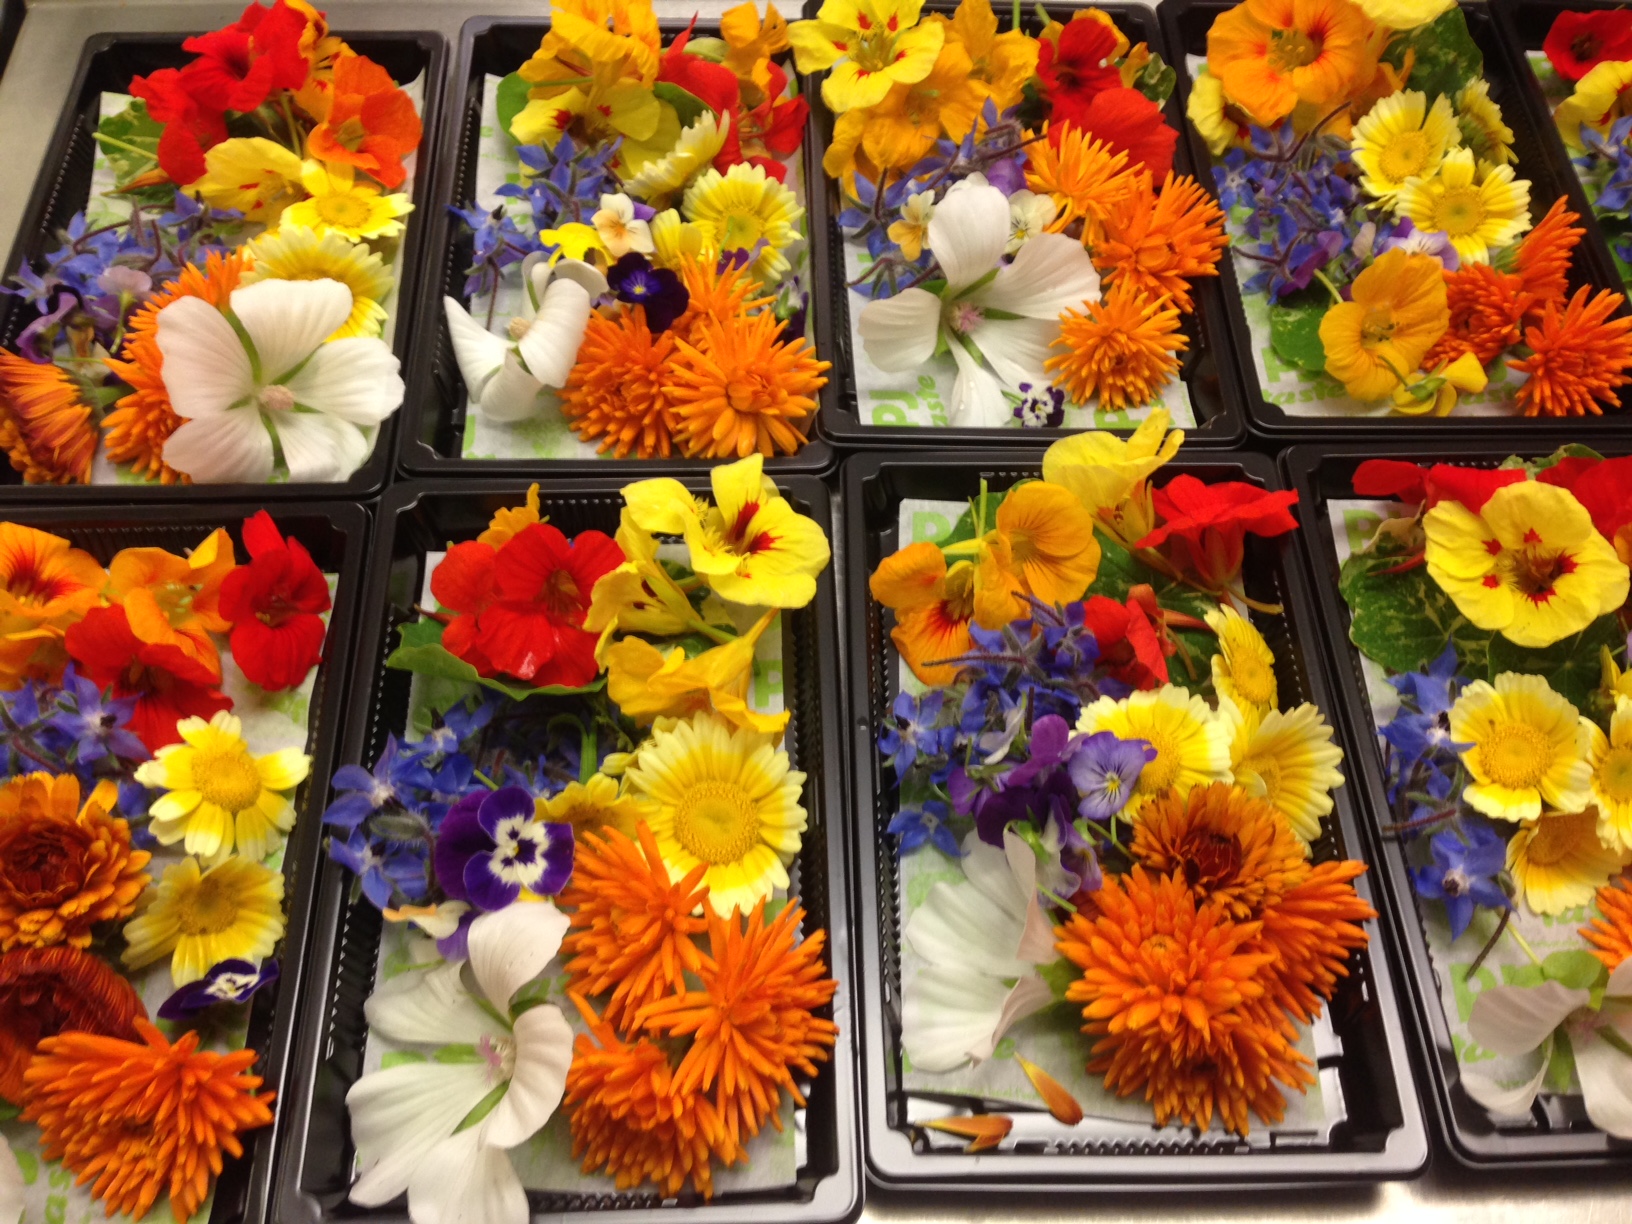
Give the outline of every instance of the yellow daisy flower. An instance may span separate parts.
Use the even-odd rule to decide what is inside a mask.
[[[715,260],[718,254],[705,239],[701,230],[695,224],[683,221],[677,209],[669,208],[657,213],[649,224],[655,250],[652,261],[659,266],[678,271],[687,259],[711,262]]]
[[[1600,648],[1601,674],[1600,693],[1609,705],[1617,704],[1620,698],[1632,698],[1632,668],[1623,670],[1617,665],[1609,648],[1605,646]]]
[[[387,315],[382,303],[394,287],[391,272],[379,255],[365,245],[353,242],[334,230],[320,234],[300,225],[285,225],[263,234],[248,245],[247,253],[252,263],[240,279],[243,285],[271,279],[298,281],[333,279],[352,291],[353,309],[345,323],[327,339],[334,340],[356,336],[377,337],[382,333]]]
[[[712,907],[723,916],[750,910],[757,901],[789,886],[786,868],[798,851],[808,818],[799,801],[806,774],[789,768],[788,754],[774,747],[771,737],[737,728],[707,712],[681,722],[657,727],[624,772],[630,792],[656,806],[648,823],[670,872],[678,878],[703,863]]]
[[[1241,706],[1226,697],[1221,703],[1220,718],[1233,729],[1230,757],[1235,783],[1280,811],[1300,839],[1308,844],[1320,836],[1321,820],[1333,810],[1332,790],[1345,782],[1339,767],[1344,753],[1333,741],[1333,731],[1316,706],[1307,703],[1285,712]]]
[[[749,273],[765,286],[774,285],[787,275],[791,266],[782,252],[799,237],[798,224],[804,213],[793,191],[767,174],[763,167],[739,162],[723,174],[712,167],[694,180],[685,193],[682,212],[702,233],[705,243],[725,255],[745,250],[753,260]]]
[[[1450,713],[1450,739],[1469,746],[1460,755],[1473,780],[1463,792],[1463,799],[1476,810],[1490,817],[1516,821],[1532,821],[1541,815],[1544,803],[1550,810],[1574,813],[1582,811],[1591,800],[1591,724],[1541,676],[1509,672],[1498,675],[1494,684],[1476,680],[1465,687]]]
[[[1479,160],[1498,165],[1513,164],[1517,160],[1512,148],[1514,133],[1505,123],[1500,107],[1490,96],[1488,80],[1478,77],[1457,94],[1455,101],[1456,117],[1463,144],[1473,151]]]
[[[1179,686],[1166,685],[1156,690],[1135,692],[1123,700],[1102,697],[1084,708],[1075,729],[1085,733],[1108,731],[1123,739],[1144,740],[1156,750],[1156,756],[1145,767],[1124,811],[1129,819],[1136,819],[1146,802],[1168,793],[1184,795],[1196,785],[1234,780],[1230,767],[1231,728],[1212,711],[1205,701]]]
[[[1579,632],[1594,620],[1623,606],[1632,587],[1632,573],[1595,527],[1589,513],[1569,491],[1537,481],[1522,481],[1497,490],[1477,515],[1451,499],[1442,500],[1424,516],[1426,566],[1430,575],[1474,626],[1498,632],[1521,647],[1545,647]]]
[[[682,132],[679,140],[666,155],[648,161],[622,182],[623,189],[629,195],[655,205],[661,204],[683,188],[719,154],[728,134],[729,116],[718,117],[707,109]]]
[[[318,233],[333,232],[353,241],[396,237],[403,232],[404,224],[400,219],[414,209],[406,194],[382,194],[381,189],[370,181],[357,179],[351,166],[308,160],[301,169],[300,180],[309,197],[284,209],[281,224],[308,228]]]
[[[134,779],[143,785],[168,791],[150,806],[151,831],[163,846],[183,841],[186,853],[217,863],[236,850],[251,861],[261,861],[293,824],[295,815],[289,794],[308,776],[310,758],[296,748],[285,749],[256,758],[242,737],[241,719],[223,710],[207,721],[198,717],[182,718],[175,727],[183,742],[159,748],[154,759],[139,766]]]
[[[1226,605],[1205,615],[1205,622],[1217,636],[1220,649],[1212,658],[1212,676],[1215,688],[1220,695],[1244,707],[1268,711],[1278,708],[1278,687],[1274,667],[1274,655],[1255,626],[1232,607]]]
[[[1379,100],[1354,128],[1351,145],[1352,159],[1362,172],[1361,184],[1365,191],[1384,204],[1392,204],[1409,178],[1431,176],[1439,167],[1449,149],[1457,143],[1458,131],[1450,101],[1441,94],[1429,108],[1426,93],[1406,89]]]
[[[649,821],[655,812],[655,804],[625,792],[616,779],[597,773],[584,782],[573,782],[551,798],[535,800],[536,816],[541,821],[572,824],[576,836],[612,827],[635,840],[637,826],[642,821]]]
[[[149,893],[150,900],[144,912],[123,928],[127,946],[121,958],[128,969],[139,969],[170,955],[172,980],[178,987],[199,979],[214,965],[229,958],[256,961],[272,954],[286,927],[282,910],[284,883],[282,874],[237,855],[205,871],[196,858],[190,856],[166,870],[160,882]]]
[[[249,221],[276,225],[279,217],[302,196],[302,160],[285,147],[263,137],[242,137],[225,141],[206,152],[206,174],[190,186],[212,207],[239,210]]]
[[[1620,851],[1632,852],[1632,699],[1623,696],[1618,698],[1607,737],[1595,724],[1591,724],[1591,791],[1598,813],[1597,835],[1605,845]]]
[[[1396,212],[1409,218],[1420,231],[1445,233],[1464,263],[1488,263],[1493,249],[1510,245],[1530,228],[1529,181],[1516,179],[1510,166],[1484,164],[1476,168],[1474,155],[1470,149],[1458,149],[1446,154],[1434,176],[1410,180],[1398,191]]]
[[[1617,119],[1627,114],[1632,101],[1627,95],[1628,86],[1632,86],[1632,61],[1605,61],[1594,66],[1575,83],[1574,93],[1557,107],[1554,113],[1555,122],[1566,145],[1574,152],[1584,148],[1580,135],[1583,124],[1605,134]]]
[[[1597,836],[1598,814],[1590,808],[1582,812],[1547,815],[1524,825],[1507,843],[1507,866],[1527,905],[1538,914],[1555,915],[1590,903],[1598,889],[1608,882],[1627,861],[1628,854],[1605,846]]]

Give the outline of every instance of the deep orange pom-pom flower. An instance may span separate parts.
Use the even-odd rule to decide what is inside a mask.
[[[62,538],[18,523],[0,522],[0,689],[13,690],[30,678],[56,683],[68,659],[62,640],[66,630],[99,604],[108,575],[93,557]]]
[[[128,1039],[135,1037],[134,1019],[146,1017],[146,1011],[130,982],[95,954],[65,945],[46,948],[18,948],[0,955],[0,1097],[21,1106],[25,1097],[24,1073],[41,1039],[72,1030]]]
[[[1609,403],[1617,389],[1632,380],[1626,372],[1632,365],[1632,315],[1611,316],[1625,301],[1624,295],[1603,289],[1588,302],[1589,286],[1582,286],[1561,312],[1551,301],[1545,306],[1539,325],[1525,329],[1525,342],[1533,352],[1528,358],[1507,361],[1510,368],[1530,376],[1518,389],[1517,400],[1525,416],[1567,417],[1603,414],[1600,402]]]
[[[744,458],[756,452],[765,457],[795,453],[805,442],[829,362],[819,360],[805,337],[782,338],[783,324],[769,312],[718,321],[703,317],[692,330],[693,340],[680,339],[670,365],[669,395],[676,418],[673,437],[684,455],[695,458]]]
[[[643,1006],[685,989],[685,973],[697,971],[702,955],[692,938],[708,929],[700,912],[708,894],[701,882],[708,865],[701,863],[681,879],[672,882],[655,839],[643,820],[638,826],[639,845],[617,829],[583,833],[577,841],[571,883],[559,900],[570,913],[572,927],[562,943],[571,989],[590,997],[610,993],[602,1018],[624,1035],[633,1030],[635,1017]]]
[[[670,361],[677,339],[674,328],[652,335],[641,310],[619,311],[615,317],[592,314],[568,381],[559,394],[560,408],[574,434],[586,441],[598,441],[599,453],[610,451],[616,459],[635,453],[639,458],[669,457],[673,450],[673,433],[677,419],[670,396]]]
[[[1578,932],[1593,946],[1593,954],[1611,971],[1632,954],[1632,882],[1622,877],[1598,889],[1596,896],[1598,906],[1605,917],[1594,919]]]
[[[13,468],[22,474],[25,483],[88,484],[98,436],[91,409],[82,399],[77,383],[64,369],[52,363],[37,363],[10,352],[0,351],[0,449],[8,452]]]
[[[1107,216],[1102,240],[1090,244],[1095,263],[1111,283],[1130,282],[1153,298],[1167,295],[1182,313],[1194,310],[1190,282],[1198,277],[1215,276],[1221,252],[1227,244],[1221,210],[1199,183],[1189,176],[1176,178],[1169,172],[1159,194],[1153,195],[1148,179],[1141,182],[1139,192]]]
[[[1084,314],[1067,310],[1060,317],[1060,334],[1052,346],[1064,351],[1049,357],[1044,364],[1053,382],[1075,402],[1084,405],[1097,395],[1102,406],[1112,410],[1149,404],[1170,381],[1180,365],[1173,354],[1183,351],[1189,343],[1180,330],[1180,315],[1166,297],[1153,297],[1131,279],[1121,277],[1098,302],[1084,304]]]
[[[1217,783],[1194,788],[1184,795],[1170,794],[1145,806],[1134,829],[1133,857],[1153,871],[1177,876],[1189,886],[1198,903],[1215,903],[1239,921],[1258,917],[1266,903],[1275,902],[1310,873],[1305,850],[1285,817],[1270,804],[1231,784]]]
[[[1524,279],[1517,274],[1501,272],[1487,263],[1470,263],[1444,275],[1450,319],[1448,327],[1423,358],[1423,368],[1432,369],[1472,352],[1482,364],[1487,364],[1520,340],[1522,322],[1535,305],[1535,295],[1526,289]]]
[[[187,1032],[172,1046],[145,1018],[133,1021],[140,1042],[70,1031],[43,1040],[25,1075],[30,1098],[21,1119],[39,1124],[43,1154],[77,1174],[77,1185],[93,1181],[92,1196],[106,1205],[109,1214],[122,1213],[141,1219],[164,1192],[176,1219],[184,1224],[208,1197],[212,1177],[221,1173],[224,1155],[241,1156],[240,1133],[271,1124],[270,1094],[255,1094],[263,1079],[248,1073],[257,1056],[251,1049],[225,1054],[198,1051],[199,1034]]]
[[[1027,146],[1026,183],[1032,191],[1052,196],[1058,211],[1048,230],[1060,233],[1080,221],[1083,241],[1093,248],[1102,236],[1109,218],[1133,205],[1148,179],[1129,163],[1129,155],[1097,140],[1081,129],[1069,125],[1060,132],[1048,131],[1048,139],[1033,141]]]

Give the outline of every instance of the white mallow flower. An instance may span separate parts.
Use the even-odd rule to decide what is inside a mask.
[[[547,405],[542,392],[564,386],[576,361],[594,300],[608,290],[604,274],[586,262],[562,258],[552,265],[544,255],[534,252],[521,264],[526,295],[522,314],[508,320],[503,336],[490,333],[451,296],[443,297],[454,352],[471,401],[489,419],[506,423],[540,415]]]
[[[963,843],[964,883],[937,882],[907,923],[903,936],[910,949],[928,963],[905,979],[903,1006],[903,1046],[913,1066],[933,1073],[989,1058],[1008,1027],[1052,1002],[1052,992],[1037,973],[1037,966],[1059,960],[1051,923],[1038,900],[1038,884],[1056,890],[1061,876],[1057,853],[1039,881],[1039,860],[1030,845],[1013,831],[1005,831],[1003,850],[989,845],[970,832]]]
[[[573,1033],[558,1006],[537,1004],[511,1019],[510,1005],[517,992],[541,973],[558,950],[569,920],[549,902],[520,902],[474,920],[469,935],[471,990],[464,961],[404,972],[378,988],[364,1006],[370,1027],[385,1039],[441,1054],[364,1075],[346,1095],[361,1173],[350,1192],[350,1200],[364,1207],[381,1206],[406,1191],[413,1224],[525,1224],[529,1217],[528,1200],[506,1150],[525,1142],[548,1122],[560,1102],[572,1057]],[[478,1106],[490,1107],[477,1122],[463,1125]]]
[[[636,217],[634,203],[627,194],[602,194],[600,201],[600,208],[592,217],[592,223],[601,241],[614,260],[632,251],[650,255],[655,249],[648,222]]]
[[[869,302],[861,311],[857,325],[868,357],[882,372],[915,370],[946,345],[959,368],[950,403],[951,424],[969,427],[998,427],[1011,415],[1002,390],[1004,385],[1017,392],[1021,383],[1039,386],[1050,381],[1042,367],[1059,332],[1059,313],[1099,300],[1099,277],[1080,241],[1047,232],[1023,242],[1011,263],[1002,263],[1012,227],[1009,200],[994,186],[966,181],[951,188],[929,219],[929,246],[946,278],[939,295],[911,287],[892,297]]]
[[[1632,959],[1627,959],[1610,974],[1599,1006],[1593,1006],[1593,991],[1550,979],[1535,987],[1504,985],[1487,988],[1476,997],[1469,1019],[1469,1034],[1478,1045],[1499,1055],[1518,1056],[1539,1050],[1539,1065],[1529,1081],[1508,1088],[1475,1071],[1463,1070],[1462,1082],[1472,1099],[1499,1116],[1526,1115],[1544,1082],[1560,1029],[1566,1035],[1582,1090],[1584,1106],[1594,1126],[1621,1139],[1632,1139],[1632,1056],[1625,1052],[1632,1040]]]
[[[343,283],[327,278],[308,281],[268,280],[234,290],[226,313],[197,297],[183,297],[160,310],[155,340],[163,357],[162,376],[172,407],[185,421],[163,444],[164,462],[199,483],[264,482],[273,475],[278,452],[293,482],[343,481],[367,459],[373,441],[365,429],[377,426],[399,408],[405,392],[397,358],[381,339],[358,337],[329,340],[351,315],[353,294]]]

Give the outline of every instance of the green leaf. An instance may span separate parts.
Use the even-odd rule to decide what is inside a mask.
[[[1591,447],[1580,443],[1564,444],[1547,457],[1527,462],[1524,467],[1533,478],[1540,473],[1555,466],[1567,458],[1577,458],[1595,460],[1600,460],[1604,457]]]
[[[145,101],[134,98],[126,108],[101,120],[98,126],[98,147],[114,173],[118,192],[138,201],[149,203],[167,203],[173,199],[174,187],[167,184],[131,190],[125,184],[157,167],[157,147],[163,128],[148,113]]]
[[[1567,1030],[1561,1025],[1552,1036],[1553,1043],[1544,1082],[1544,1091],[1561,1094],[1567,1094],[1578,1090],[1575,1058]]]
[[[661,101],[669,103],[677,112],[682,130],[688,127],[703,113],[712,113],[709,106],[695,95],[673,83],[661,81],[652,86],[653,93]]]
[[[1176,87],[1176,71],[1152,51],[1150,60],[1135,80],[1134,87],[1157,105],[1164,105]]]
[[[982,521],[987,532],[993,529],[997,510],[1006,496],[1006,492],[989,492],[982,498],[969,498],[969,506],[953,526],[948,535],[937,542],[942,548],[975,538],[975,512],[977,500],[981,502]]]
[[[511,1080],[506,1079],[494,1087],[461,1121],[456,1129],[455,1133],[459,1133],[474,1127],[493,1111],[506,1094],[511,1084]]]
[[[425,619],[406,624],[400,628],[400,645],[387,659],[387,666],[425,676],[480,684],[520,701],[536,695],[570,695],[597,691],[604,687],[605,677],[599,677],[590,685],[575,688],[555,685],[538,687],[481,676],[473,666],[449,652],[442,644],[443,626],[437,621]]]
[[[1048,985],[1055,1000],[1063,1000],[1069,988],[1080,976],[1080,971],[1063,957],[1038,968],[1039,977]]]
[[[1320,324],[1328,304],[1322,301],[1271,305],[1269,309],[1271,343],[1276,354],[1289,364],[1312,374],[1324,374],[1326,357],[1319,333]]]
[[[1493,635],[1472,625],[1421,565],[1400,572],[1385,573],[1402,562],[1401,555],[1370,552],[1353,554],[1342,568],[1339,587],[1351,610],[1350,640],[1369,658],[1394,672],[1422,671],[1442,653],[1448,640],[1454,644],[1464,673],[1476,676],[1485,675]]]
[[[1543,648],[1529,648],[1516,645],[1504,637],[1495,636],[1489,646],[1487,677],[1492,681],[1503,672],[1517,672],[1538,675],[1546,679],[1553,689],[1571,701],[1580,712],[1590,717],[1597,713],[1595,698],[1601,679],[1601,647],[1608,647],[1613,651],[1625,644],[1625,638],[1619,627],[1616,615],[1612,613],[1596,620],[1580,633]]]
[[[474,1044],[466,1043],[455,1043],[437,1049],[433,1056],[435,1062],[448,1065],[479,1063],[485,1060]]]
[[[1424,92],[1430,105],[1440,95],[1451,97],[1483,74],[1482,54],[1470,34],[1460,6],[1453,6],[1436,19],[1414,29],[1396,33],[1383,53],[1383,60],[1396,68],[1402,68],[1408,51],[1415,50],[1415,61],[1407,83],[1407,88]]]
[[[517,73],[511,73],[500,80],[495,92],[496,110],[500,127],[509,135],[514,118],[528,105],[531,85]]]
[[[1600,978],[1607,976],[1602,964],[1594,955],[1584,950],[1577,949],[1553,952],[1543,959],[1542,972],[1545,978],[1573,990],[1589,990],[1599,983]]]

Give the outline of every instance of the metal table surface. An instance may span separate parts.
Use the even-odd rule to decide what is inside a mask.
[[[1243,1193],[1193,1192],[1184,1195],[1046,1196],[1000,1200],[981,1198],[966,1208],[952,1196],[926,1198],[871,1191],[862,1218],[885,1224],[928,1224],[940,1221],[1009,1221],[1049,1224],[1085,1217],[1142,1224],[1218,1220],[1280,1224],[1346,1224],[1386,1219],[1391,1224],[1632,1224],[1632,1162],[1623,1173],[1572,1175],[1472,1173],[1458,1168],[1447,1155],[1438,1152],[1428,1172],[1417,1181],[1370,1187],[1350,1186]],[[86,36],[102,32],[203,31],[235,20],[242,4],[183,0],[34,0],[0,85],[0,228],[0,235],[12,235],[26,206]],[[547,15],[546,0],[448,0],[337,0],[324,6],[335,29],[427,29],[442,32],[454,48],[463,21],[476,15]],[[720,0],[654,0],[664,16],[714,15],[730,6]],[[790,0],[781,6],[790,12],[799,6]]]

